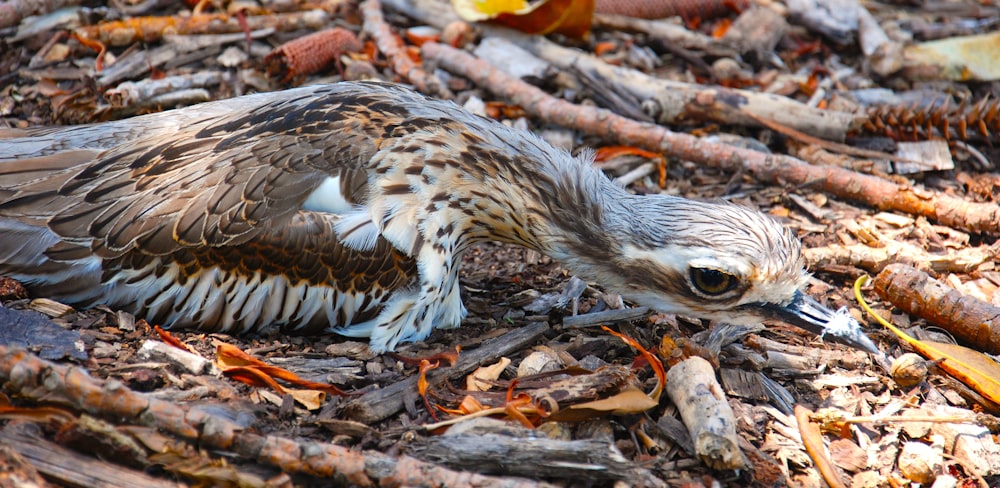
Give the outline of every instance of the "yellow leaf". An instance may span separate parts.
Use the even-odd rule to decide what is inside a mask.
[[[492,19],[498,15],[504,13],[516,13],[531,7],[526,0],[451,0],[453,8],[460,18],[466,21],[473,22],[480,22]]]
[[[595,4],[595,0],[542,0],[529,4],[523,0],[452,0],[452,5],[457,14],[464,20],[471,22],[491,21],[526,33],[543,35],[555,32],[576,38],[582,38],[589,32]]]
[[[501,13],[516,13],[521,11],[528,7],[527,1],[523,0],[473,0],[477,10],[482,13],[487,15],[494,16]]]

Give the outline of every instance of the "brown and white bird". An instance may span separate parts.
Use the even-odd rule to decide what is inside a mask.
[[[107,304],[163,325],[239,333],[277,327],[300,333],[330,332],[368,338],[374,351],[392,350],[398,343],[423,339],[435,328],[458,327],[466,313],[459,294],[458,273],[462,253],[477,241],[494,240],[518,244],[547,254],[578,274],[656,310],[736,323],[776,318],[874,353],[878,350],[845,312],[832,312],[800,291],[806,280],[798,242],[788,230],[757,211],[727,203],[709,203],[662,195],[637,196],[624,191],[591,165],[587,156],[576,158],[528,133],[471,114],[450,102],[432,100],[400,86],[378,83],[339,83],[251,95],[103,124],[0,132],[0,273],[21,281],[35,294],[82,306]]]

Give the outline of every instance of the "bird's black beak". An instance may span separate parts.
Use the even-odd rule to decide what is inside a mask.
[[[796,291],[791,302],[783,305],[775,304],[764,304],[763,308],[770,316],[813,333],[823,338],[828,338],[832,340],[878,356],[882,355],[878,348],[864,332],[858,322],[843,308],[835,312],[826,307],[811,297],[800,291]]]

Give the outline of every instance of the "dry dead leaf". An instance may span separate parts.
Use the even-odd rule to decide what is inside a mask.
[[[491,382],[496,381],[505,369],[511,362],[510,358],[503,357],[496,363],[489,366],[483,366],[478,368],[466,378],[466,389],[470,391],[488,391],[492,386]]]
[[[280,394],[291,393],[296,400],[311,410],[319,407],[310,407],[318,401],[320,405],[325,399],[325,393],[343,396],[351,395],[334,385],[306,380],[294,373],[285,369],[270,365],[250,356],[238,348],[228,344],[220,344],[217,348],[217,364],[226,377],[257,387],[265,387],[270,388]],[[292,389],[285,389],[275,379],[279,379],[298,388]],[[296,393],[301,392],[310,391],[314,393]]]
[[[572,405],[551,414],[550,419],[557,421],[581,421],[610,413],[619,415],[643,412],[658,405],[658,401],[654,400],[639,389],[630,388],[608,398]]]

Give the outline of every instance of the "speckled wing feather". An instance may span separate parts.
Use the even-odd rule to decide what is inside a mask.
[[[365,203],[370,159],[393,124],[399,124],[406,110],[395,105],[422,99],[410,91],[384,86],[374,90],[361,85],[327,85],[251,96],[99,125],[2,132],[0,148],[0,229],[18,237],[0,240],[0,271],[56,294],[51,296],[81,302],[146,300],[133,306],[134,310],[169,324],[181,301],[199,297],[183,294],[185,281],[208,267],[220,268],[218,280],[232,279],[241,272],[244,282],[284,275],[289,285],[307,284],[353,295],[357,306],[332,305],[324,316],[306,317],[303,311],[289,310],[269,318],[309,329],[368,320],[388,293],[412,279],[414,262],[379,238],[375,248],[362,252],[341,245],[333,228],[339,217],[302,210],[306,198],[329,177],[339,177],[344,198],[351,203]],[[211,309],[174,320],[175,324],[249,330],[265,325],[212,316],[221,312],[205,291],[200,304]],[[115,279],[154,284],[152,276],[169,274],[175,279],[155,281],[160,293],[140,296],[136,290],[120,297],[109,283],[115,272],[125,271]],[[240,304],[229,301],[228,314]],[[64,262],[66,270],[53,273]]]
[[[136,249],[160,256],[184,247],[204,245],[215,246],[239,244],[255,234],[261,222],[284,218],[301,207],[305,199],[326,177],[363,171],[385,125],[395,122],[372,101],[378,96],[367,92],[353,92],[342,89],[304,89],[217,102],[207,116],[195,118],[181,110],[128,120],[128,132],[118,135],[113,125],[95,134],[92,126],[27,134],[30,139],[53,139],[47,154],[0,167],[0,180],[5,188],[3,216],[18,217],[60,210],[51,214],[51,229],[68,240],[97,239],[101,256],[112,256]],[[0,161],[18,158],[17,147],[0,149]],[[40,166],[52,174],[42,175],[27,168]],[[179,112],[181,124],[162,116]],[[360,204],[364,194],[347,195]],[[205,113],[203,105],[193,108]]]

